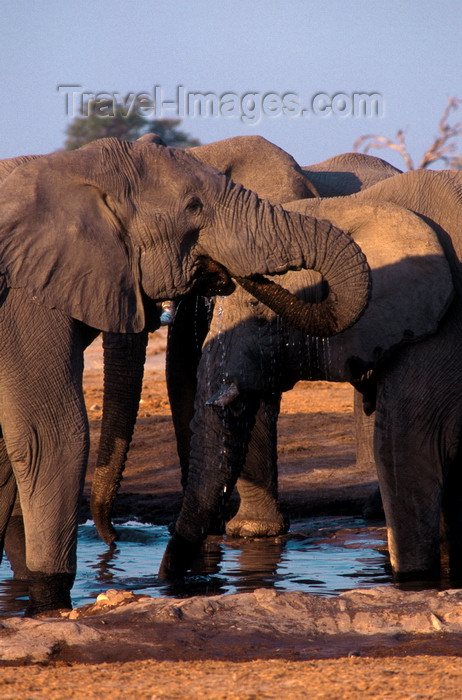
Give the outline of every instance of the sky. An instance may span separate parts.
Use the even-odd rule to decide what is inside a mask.
[[[398,129],[405,129],[408,149],[416,162],[437,134],[437,125],[450,96],[462,98],[462,3],[458,0],[213,0],[163,0],[0,0],[0,158],[35,153],[47,153],[63,147],[66,126],[71,122],[84,95],[123,97],[127,108],[135,108],[135,96],[144,97],[137,107],[146,118],[182,118],[182,129],[206,143],[238,135],[260,134],[290,153],[303,166],[352,150],[355,139],[369,133],[393,138]],[[369,151],[404,169],[402,158],[392,150]],[[462,105],[451,120],[462,120]]]

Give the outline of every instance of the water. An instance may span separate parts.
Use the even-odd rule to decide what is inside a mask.
[[[98,594],[110,588],[123,589],[156,597],[227,594],[252,591],[257,588],[267,587],[282,591],[298,590],[328,596],[354,588],[391,584],[391,578],[385,569],[387,560],[383,552],[385,541],[385,529],[371,527],[360,518],[341,517],[337,518],[315,518],[293,523],[290,533],[280,537],[255,540],[213,537],[208,539],[196,568],[182,584],[169,585],[159,581],[156,576],[169,535],[166,527],[132,522],[117,526],[119,540],[114,548],[109,548],[100,540],[92,523],[79,526],[78,557],[78,573],[72,592],[73,605],[77,607],[93,602]],[[22,582],[14,582],[9,564],[5,558],[0,567],[0,612],[20,613],[24,610],[28,595]]]

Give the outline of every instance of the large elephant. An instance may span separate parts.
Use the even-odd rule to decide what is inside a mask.
[[[24,519],[31,613],[71,606],[70,593],[75,574],[77,514],[88,454],[88,427],[82,392],[83,350],[99,331],[133,336],[146,331],[152,302],[184,295],[202,283],[206,291],[232,290],[231,275],[242,283],[245,275],[276,273],[303,266],[319,269],[330,282],[331,294],[318,305],[303,305],[296,322],[311,332],[334,333],[356,321],[366,306],[370,291],[370,270],[358,246],[333,225],[274,207],[186,153],[146,142],[132,144],[105,138],[88,149],[39,157],[15,168],[0,187],[1,332],[0,343],[0,421],[5,444],[11,467],[1,474],[0,529],[2,540],[18,488]],[[263,298],[279,307],[281,302],[261,286]]]
[[[381,159],[363,154],[347,153],[301,169],[290,155],[260,136],[245,136],[232,138],[187,150],[198,160],[216,168],[271,203],[321,196],[326,197],[357,192],[401,172]],[[118,537],[111,523],[111,513],[120,483],[135,422],[142,380],[142,350],[122,348],[119,339],[106,337],[104,341],[105,353],[105,386],[100,448],[91,493],[91,511],[98,532],[108,545]],[[202,347],[208,328],[208,301],[191,293],[180,302],[174,324],[170,327],[167,361],[167,381],[182,473],[182,484],[186,482],[189,458],[190,422],[194,414],[194,400],[196,389],[196,374]],[[247,478],[239,482],[241,501],[241,516],[254,508],[257,485],[250,483],[250,473],[256,474],[260,483],[264,473],[275,473],[275,452],[273,448],[277,415],[262,404],[247,461]],[[270,507],[266,508],[263,519],[255,511],[253,521],[258,533],[275,534],[286,527],[273,497],[271,525],[269,521]],[[120,391],[114,390],[120,381]]]
[[[329,220],[346,230],[362,246],[372,270],[372,298],[363,316],[352,328],[325,342],[293,330],[241,289],[222,299],[206,340],[200,364],[189,469],[183,505],[161,567],[161,575],[168,578],[185,572],[193,553],[218,510],[224,494],[230,493],[238,476],[246,476],[245,454],[260,406],[264,401],[277,415],[281,391],[287,390],[300,378],[351,382],[362,395],[364,407],[369,415],[375,411],[374,453],[386,517],[391,564],[397,580],[433,580],[440,577],[440,514],[443,518],[452,578],[459,580],[462,566],[462,476],[460,448],[462,433],[462,357],[460,350],[462,339],[462,233],[460,226],[462,207],[462,173],[419,171],[398,175],[351,197],[293,202],[284,207]],[[254,494],[252,512],[274,518],[274,473],[249,474]],[[282,283],[306,299],[323,293],[321,278],[308,272],[287,272]]]

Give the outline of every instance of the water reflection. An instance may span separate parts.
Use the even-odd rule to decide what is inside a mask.
[[[391,577],[386,573],[385,540],[385,528],[372,527],[359,518],[317,518],[295,522],[287,535],[273,538],[249,539],[209,537],[195,563],[191,573],[184,582],[168,585],[159,581],[156,576],[169,535],[166,527],[132,522],[117,526],[119,541],[109,549],[99,538],[91,522],[79,527],[77,578],[72,593],[73,605],[78,606],[94,601],[98,594],[110,588],[121,588],[154,596],[188,597],[194,595],[210,595],[243,592],[265,587],[280,590],[297,590],[324,595],[330,595],[353,588],[391,584]],[[0,611],[18,614],[25,608],[27,593],[23,583],[12,580],[9,564],[6,560],[0,565]]]
[[[0,582],[0,612],[11,615],[22,615],[28,603],[28,587],[26,582],[21,580],[16,580],[11,577],[11,570],[8,570],[10,566],[3,561],[0,568],[0,572],[2,579]],[[6,568],[6,577],[5,575]]]

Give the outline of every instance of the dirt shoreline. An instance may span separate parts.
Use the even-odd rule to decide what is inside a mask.
[[[0,619],[0,698],[173,698],[355,698],[459,698],[462,678],[462,593],[443,595],[434,592],[418,600],[389,588],[397,597],[388,599],[380,589],[368,599],[332,599],[336,614],[314,597],[296,593],[273,597],[270,591],[189,600],[133,598],[109,594],[109,605],[72,613],[71,619],[36,620],[30,629],[22,618]],[[364,499],[376,489],[374,470],[356,468],[351,386],[340,384],[302,382],[284,396],[279,427],[280,495],[281,507],[295,519],[311,515],[360,513]],[[139,418],[115,514],[116,518],[136,517],[150,522],[167,523],[177,511],[181,497],[179,472],[163,372],[166,330],[152,334]],[[102,394],[101,352],[98,342],[86,352],[85,395],[91,428],[92,448],[81,520],[88,518],[88,490],[93,469],[101,416]],[[34,638],[30,657],[14,658],[14,644]],[[52,650],[38,661],[32,662],[32,656],[50,643]],[[344,628],[325,630],[343,619]],[[345,602],[349,620],[340,608]],[[59,624],[67,631],[57,633]]]

